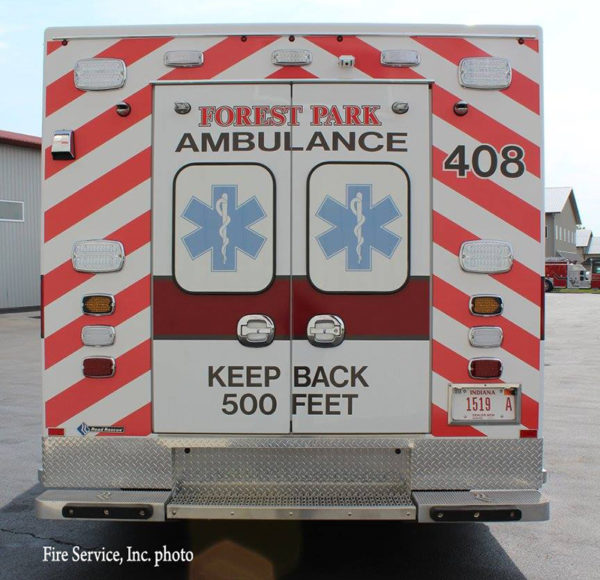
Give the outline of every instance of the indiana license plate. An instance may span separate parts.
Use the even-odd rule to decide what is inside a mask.
[[[489,385],[455,384],[450,386],[450,398],[449,402],[450,414],[450,423],[466,423],[470,424],[477,423],[494,423],[513,424],[518,422],[519,416],[519,385]]]

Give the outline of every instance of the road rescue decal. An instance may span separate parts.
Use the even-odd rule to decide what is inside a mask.
[[[306,143],[292,142],[292,131],[220,131],[216,133],[212,132],[183,132],[175,147],[175,152],[189,151],[205,153],[209,152],[292,151],[356,151],[373,152],[384,151],[400,153],[407,151],[407,132],[387,132],[379,130],[359,131],[335,131],[324,133],[316,129]],[[299,126],[305,109],[303,105],[241,105],[237,106],[199,106],[199,127],[218,129],[245,127],[290,127]],[[316,127],[378,127],[382,125],[378,112],[381,105],[309,105],[310,125]]]

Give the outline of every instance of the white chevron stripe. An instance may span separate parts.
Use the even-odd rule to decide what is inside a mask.
[[[142,343],[149,338],[151,316],[150,307],[142,311],[122,323],[116,327],[116,337],[115,344],[109,347],[90,347],[84,346],[48,369],[44,373],[44,401],[48,400],[62,392],[83,379],[82,368],[83,359],[92,356],[110,356],[116,358]],[[91,317],[90,324],[102,324],[102,318]]]
[[[543,245],[475,203],[439,182],[435,180],[435,210],[458,225],[472,232],[475,236],[485,239],[509,240],[513,247],[515,259],[535,272],[542,273],[543,255]]]
[[[460,268],[457,257],[440,246],[433,243],[433,254],[434,274],[449,284],[468,295],[489,293],[501,296],[504,300],[504,307],[503,316],[535,336],[539,335],[540,321],[540,309],[534,304],[488,275],[466,274]],[[482,321],[487,319],[482,316]]]
[[[49,272],[71,258],[73,243],[79,240],[106,238],[108,223],[112,232],[128,224],[150,209],[150,180],[146,181],[80,221],[49,241],[45,245],[43,271]]]
[[[99,426],[110,426],[150,402],[151,398],[151,373],[148,372],[132,381],[60,425],[65,428],[65,435],[80,435],[76,428],[84,422],[88,425]],[[87,437],[97,436],[97,433],[89,433]],[[127,431],[122,435],[127,436]]]

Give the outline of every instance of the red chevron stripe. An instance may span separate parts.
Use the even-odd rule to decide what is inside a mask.
[[[435,275],[433,281],[433,306],[466,327],[489,325],[502,327],[504,335],[502,348],[539,371],[539,339],[512,322],[501,316],[486,320],[471,314],[468,307],[470,297]]]
[[[457,66],[464,57],[487,57],[491,55],[465,39],[459,38],[437,37],[416,37],[412,39],[421,44]],[[538,84],[513,68],[512,73],[512,80],[510,88],[500,91],[504,94],[535,113],[540,115],[540,88]]]
[[[44,230],[46,242],[68,229],[151,177],[151,148],[149,147],[87,185],[45,212],[44,219]]]
[[[463,178],[458,177],[457,172],[444,170],[444,162],[449,155],[433,145],[432,149],[433,159],[433,177],[442,183],[511,225],[537,241],[541,241],[540,224],[540,211],[517,196],[488,179],[482,179],[469,172],[467,176]]]
[[[483,143],[488,143],[494,146],[499,150],[510,144],[520,145],[525,151],[527,170],[538,178],[541,174],[540,157],[540,148],[536,145],[471,105],[467,115],[460,117],[455,114],[453,110],[454,104],[461,99],[449,92],[434,83],[433,88],[433,113],[466,134]],[[420,79],[425,78],[411,68],[402,68],[386,67],[380,64],[380,51],[356,37],[344,37],[343,42],[337,42],[336,37],[307,37],[311,42],[337,56],[344,54],[353,54],[356,59],[356,68],[374,78],[395,78]]]
[[[541,306],[541,301],[539,287],[539,275],[516,260],[510,272],[490,276],[496,280],[522,296],[537,306]],[[433,241],[458,257],[461,244],[466,241],[481,239],[434,210],[433,215]]]
[[[144,406],[114,423],[112,426],[117,427],[124,427],[124,433],[99,433],[98,436],[146,436],[151,433],[152,415],[152,404],[147,402]]]
[[[151,369],[151,341],[148,339],[116,359],[116,372],[113,377],[104,379],[95,379],[83,378],[78,382],[48,400],[45,405],[46,424],[58,426],[84,410],[98,402]]]
[[[120,40],[105,50],[97,54],[92,58],[119,58],[128,66],[172,40],[172,36],[162,38],[130,38]],[[46,116],[49,116],[58,110],[86,93],[76,88],[74,82],[72,70],[50,84],[46,88]]]
[[[47,273],[43,278],[45,307],[63,295],[91,278],[95,274],[82,273],[74,270],[70,259],[59,266]],[[121,228],[106,235],[104,239],[110,239],[121,241],[124,245],[126,257],[150,241],[151,221],[151,212],[147,211]]]
[[[282,67],[266,77],[270,79],[299,79],[314,78],[318,78],[317,75],[312,74],[311,72],[302,67],[292,66],[290,67]]]
[[[131,107],[131,113],[125,117],[119,117],[112,107],[75,130],[76,160],[53,160],[48,146],[45,151],[45,179],[49,178],[60,171],[150,115],[152,106],[152,88],[148,85],[135,93],[124,98]],[[226,38],[204,52],[206,63],[201,68],[187,68],[175,69],[162,76],[161,80],[207,79],[213,77],[262,48],[280,37],[249,37],[247,42],[243,43],[236,37]]]
[[[470,426],[454,425],[448,425],[448,415],[447,411],[432,403],[431,408],[431,435],[439,437],[485,437],[486,435],[482,432]]]
[[[539,52],[539,41],[536,39],[524,39],[524,45],[528,47],[536,52]]]
[[[81,331],[84,325],[96,324],[117,326],[135,315],[150,306],[150,276],[148,275],[117,294],[115,297],[116,307],[114,314],[100,318],[93,318],[89,316],[82,315],[47,337],[44,342],[45,363],[46,370],[83,347],[81,340]]]
[[[521,423],[529,429],[538,429],[539,423],[539,403],[535,400],[524,393],[521,393]]]
[[[62,41],[58,40],[51,40],[53,41],[48,41],[46,47],[46,54],[48,55],[52,53],[58,49],[62,46]]]

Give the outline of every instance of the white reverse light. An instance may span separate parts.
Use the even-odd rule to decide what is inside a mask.
[[[310,64],[312,61],[312,54],[309,50],[297,49],[280,49],[272,51],[272,64],[280,66],[301,66]]]
[[[472,346],[482,348],[500,347],[503,339],[503,333],[502,328],[489,326],[470,327],[469,334],[469,341]]]
[[[204,61],[203,51],[195,50],[179,50],[175,51],[169,51],[164,54],[164,65],[172,67],[197,67],[202,65]]]
[[[124,249],[121,242],[108,240],[87,240],[75,242],[73,248],[72,263],[75,270],[82,272],[99,273],[119,271],[123,266],[125,255]]]
[[[464,242],[461,246],[459,254],[459,260],[461,268],[467,272],[491,274],[507,272],[512,268],[513,260],[513,252],[511,244],[505,241],[489,240],[476,240],[472,241]]]
[[[126,78],[126,66],[123,60],[107,58],[101,58],[84,59],[77,61],[74,70],[74,79],[75,85],[79,90],[90,91],[117,89],[124,86]]]
[[[87,346],[109,346],[114,344],[116,333],[115,328],[111,326],[90,325],[82,327],[81,337],[82,343]]]
[[[459,64],[459,81],[462,86],[467,88],[484,89],[504,89],[509,87],[511,83],[512,75],[511,67],[508,59],[496,57],[473,57],[462,59]]]
[[[418,52],[414,50],[404,49],[395,49],[393,50],[385,50],[381,52],[381,64],[385,66],[396,67],[410,67],[419,65],[420,61],[420,56]]]

